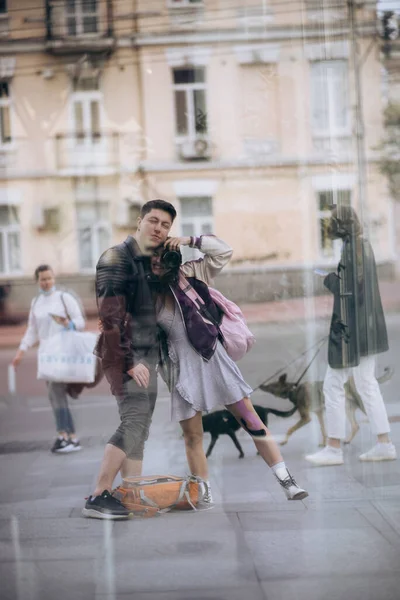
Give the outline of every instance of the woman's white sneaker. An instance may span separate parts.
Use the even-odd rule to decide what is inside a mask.
[[[359,456],[360,461],[364,461],[365,462],[369,461],[373,462],[393,460],[397,459],[397,454],[395,446],[391,443],[377,443],[373,448]]]
[[[325,446],[323,449],[313,454],[307,455],[305,457],[306,460],[311,463],[318,466],[325,466],[342,465],[344,464],[343,453],[342,449],[337,449],[330,446]]]

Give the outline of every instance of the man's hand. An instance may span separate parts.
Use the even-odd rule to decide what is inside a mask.
[[[134,367],[127,372],[135,381],[139,387],[147,388],[149,384],[150,374],[149,369],[143,364],[140,363]]]
[[[11,364],[15,369],[19,364],[21,362],[22,358],[25,353],[23,350],[18,350]]]
[[[190,245],[191,239],[191,238],[187,236],[188,237],[173,237],[167,238],[166,242],[165,242],[164,246],[170,250],[175,250],[175,251],[179,250],[180,246],[185,246]]]

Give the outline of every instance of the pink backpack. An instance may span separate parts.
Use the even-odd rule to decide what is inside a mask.
[[[235,361],[240,360],[252,347],[255,342],[255,338],[247,326],[243,313],[235,303],[229,300],[220,292],[213,288],[209,287],[208,289],[212,299],[224,314],[221,322],[218,327],[223,338],[224,342],[224,346],[229,356]],[[179,286],[195,304],[204,304],[203,300],[191,286],[184,276],[180,273],[179,282]]]

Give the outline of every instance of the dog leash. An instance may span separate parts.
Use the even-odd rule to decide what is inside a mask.
[[[317,346],[319,347],[316,352],[311,361],[296,383],[296,387],[297,386],[308,370],[318,354],[326,340],[329,338],[329,335],[326,335],[317,342],[303,352],[297,357],[285,366],[281,368],[268,378],[260,383],[258,386],[253,389],[253,393],[263,385],[267,383],[284,371],[290,366]]]

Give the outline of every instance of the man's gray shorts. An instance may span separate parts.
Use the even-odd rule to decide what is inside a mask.
[[[109,443],[121,449],[130,459],[139,460],[143,460],[144,445],[149,435],[149,431],[157,395],[157,374],[154,369],[150,369],[150,382],[148,388],[139,387],[135,381],[127,375],[123,375],[123,382],[116,390],[109,378],[109,373],[105,373],[111,385],[111,391],[117,391],[119,393],[114,393],[117,401],[121,422],[119,426],[108,442]]]

